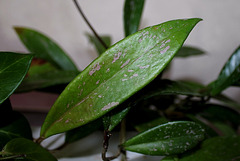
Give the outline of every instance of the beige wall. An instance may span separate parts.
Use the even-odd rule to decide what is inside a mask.
[[[206,56],[184,59],[175,60],[172,67],[170,75],[172,79],[194,79],[206,84],[215,79],[224,63],[235,49],[240,43],[240,9],[239,11],[240,1],[236,0],[230,0],[226,1],[222,0],[171,0],[167,1],[155,0],[146,0],[145,8],[142,21],[141,28],[151,25],[157,24],[169,20],[181,18],[199,17],[203,19],[192,32],[186,43],[187,44],[196,46],[201,48],[207,52]],[[84,34],[86,32],[90,32],[85,23],[79,15],[72,1],[69,0],[0,0],[0,51],[16,51],[27,52],[18,39],[12,28],[14,26],[24,26],[34,28],[47,34],[61,45],[70,55],[78,65],[79,69],[83,69],[97,56]],[[111,34],[115,43],[123,38],[122,10],[123,4],[123,0],[79,0],[82,7],[88,18],[99,33],[104,34]],[[240,93],[233,88],[231,93],[235,93],[235,98],[238,99]]]

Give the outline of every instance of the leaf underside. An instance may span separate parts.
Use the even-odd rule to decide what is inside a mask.
[[[180,48],[190,32],[193,28],[201,19],[195,18],[196,19],[178,20],[171,21],[155,26],[149,27],[134,34],[115,44],[106,51],[98,58],[94,61],[80,74],[69,84],[59,97],[49,112],[43,125],[41,131],[41,137],[45,138],[49,136],[69,130],[85,124],[102,116],[124,101],[139,90],[141,89],[154,79],[167,65],[172,59],[176,53]]]

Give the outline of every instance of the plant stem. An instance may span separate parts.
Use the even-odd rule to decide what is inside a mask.
[[[111,136],[111,134],[108,130],[104,130],[104,135],[103,146],[102,157],[103,161],[109,161],[117,158],[120,154],[120,152],[116,155],[115,156],[107,157],[106,155],[108,148],[109,144],[109,140]]]
[[[38,144],[39,144],[46,138],[40,137],[37,139],[33,141]]]
[[[120,144],[123,144],[125,142],[126,138],[126,118],[124,118],[121,123],[120,138]],[[126,161],[127,160],[126,151],[122,149],[120,149],[121,153],[123,154],[121,160],[122,161]]]
[[[105,49],[108,49],[108,47],[105,43],[96,32],[92,25],[90,23],[81,9],[79,4],[78,4],[77,0],[73,0],[75,5],[77,8],[80,14],[83,18],[87,24],[94,34],[99,41],[103,46]]]

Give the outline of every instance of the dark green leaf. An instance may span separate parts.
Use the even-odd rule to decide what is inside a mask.
[[[96,119],[98,120],[94,120],[94,121],[82,126],[71,130],[66,132],[65,142],[67,143],[71,143],[81,139],[87,136],[95,131],[100,128],[102,124],[102,120],[100,119]]]
[[[240,87],[240,81],[239,81],[235,83],[234,82],[233,86]]]
[[[3,149],[1,153],[4,156],[2,157],[7,157],[20,156],[17,158],[24,158],[25,160],[32,161],[57,161],[57,159],[49,152],[38,144],[35,143],[30,140],[22,138],[16,138],[7,143],[5,147]]]
[[[185,46],[183,46],[176,55],[176,57],[180,57],[182,58],[186,57],[193,56],[203,55],[204,53],[205,52],[200,49],[195,47]]]
[[[189,153],[189,154],[182,157],[179,161],[239,161],[240,159],[240,138],[239,136],[236,136],[232,137],[216,137],[209,139],[205,140],[200,147],[201,148],[192,153]]]
[[[187,20],[176,20],[167,22],[162,24],[147,28],[132,35],[117,43],[111,47],[104,53],[94,61],[79,75],[69,84],[59,97],[49,112],[43,125],[41,131],[41,135],[43,138],[72,129],[85,124],[102,116],[127,99],[154,79],[167,65],[173,58],[175,54],[179,49],[186,38],[195,25],[201,20],[199,19],[189,19]]]
[[[52,86],[63,84],[67,84],[75,78],[79,73],[78,71],[71,71],[57,70],[53,70],[55,71],[51,71],[37,74],[30,75],[26,78],[24,80],[17,90],[17,92],[24,92],[33,90],[40,89]]]
[[[89,34],[87,34],[89,41],[93,44],[94,44],[95,47],[99,55],[100,55],[106,51],[105,47],[102,45],[96,37]],[[100,36],[100,37],[108,47],[109,46],[111,45],[111,37],[109,36]]]
[[[196,96],[205,96],[201,92],[204,86],[200,84],[194,82],[180,81],[163,80],[165,79],[161,80],[160,80],[154,84],[149,88],[152,88],[149,92],[145,94],[147,96],[143,96],[146,98],[155,96],[160,95],[179,95]]]
[[[205,122],[206,121],[201,119],[201,117],[200,119],[198,115],[189,114],[185,115],[191,120],[199,124],[205,129],[206,137],[208,138],[217,136],[219,135],[215,132],[217,131],[213,131],[216,129],[213,129],[212,127],[208,127],[210,126]]]
[[[39,58],[49,61],[57,67],[64,70],[71,70],[78,71],[77,67],[75,65],[65,52],[52,40],[43,34],[35,30],[27,28],[19,27],[15,27],[15,31],[16,31],[19,37],[29,51],[36,54],[36,57]]]
[[[15,138],[19,137],[23,137],[28,139],[32,139],[32,134],[30,126],[26,118],[21,114],[17,112],[12,112],[10,113],[5,114],[5,117],[0,119],[2,123],[2,121],[8,122],[8,125],[0,127],[0,148],[2,149],[5,144],[12,139]]]
[[[239,81],[240,77],[240,46],[231,56],[224,66],[219,75],[217,79],[209,85],[210,91],[213,96],[220,94],[223,90],[230,86]]]
[[[191,149],[197,145],[200,141],[204,139],[204,130],[200,125],[193,122],[184,121],[180,121],[178,122],[171,122],[164,124],[158,126],[148,130],[134,137],[127,141],[122,145],[126,150],[140,153],[148,155],[174,155],[179,154]]]
[[[33,55],[28,54],[24,54],[5,52],[0,52],[0,82],[1,80],[0,87],[0,104],[5,100],[12,94],[22,81],[27,73],[28,70],[31,63],[31,61],[33,57]]]
[[[222,122],[211,122],[213,125],[221,131],[222,136],[232,136],[237,135],[234,129],[226,123]]]
[[[125,0],[124,9],[124,24],[125,36],[131,35],[132,34],[138,31],[139,26],[143,9],[144,8],[144,4],[145,0]]]
[[[201,115],[208,119],[212,119],[210,120],[219,122],[218,121],[231,123],[237,126],[240,125],[240,114],[237,112],[225,106],[214,104],[206,104],[205,107],[206,108]]]
[[[219,94],[221,95],[217,95],[213,97],[215,99],[225,104],[226,105],[231,107],[240,112],[239,108],[240,110],[240,104],[237,102],[226,96],[227,95]]]

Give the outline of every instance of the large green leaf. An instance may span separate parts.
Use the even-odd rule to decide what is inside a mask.
[[[78,70],[74,63],[72,61],[64,51],[52,40],[43,34],[35,30],[27,28],[19,27],[15,27],[15,31],[16,31],[20,39],[24,44],[29,51],[36,54],[36,57],[44,59],[50,62],[56,66],[57,67],[64,70],[72,70],[76,71]]]
[[[200,141],[204,139],[204,130],[200,125],[193,122],[185,121],[180,121],[178,122],[171,122],[157,126],[153,128],[143,132],[127,141],[122,145],[125,150],[136,152],[148,155],[173,155],[182,153],[196,146]]]
[[[124,24],[125,36],[131,35],[132,34],[138,31],[139,26],[143,9],[144,8],[144,4],[145,0],[125,0],[124,9]]]
[[[162,24],[147,28],[128,37],[114,45],[94,61],[79,75],[69,84],[56,101],[49,112],[43,125],[41,131],[41,137],[45,138],[46,137],[72,129],[85,124],[102,116],[111,110],[148,84],[150,82],[163,70],[172,59],[183,43],[192,29],[201,19],[178,20],[170,21]]]
[[[5,157],[19,158],[21,161],[21,157],[22,158],[27,161],[57,161],[57,159],[49,152],[38,144],[35,143],[30,140],[22,138],[16,138],[7,143],[5,147],[3,149],[1,153],[2,156]]]
[[[3,121],[8,122],[8,125],[1,127],[0,128],[0,149],[2,149],[5,144],[9,141],[14,138],[21,137],[27,138],[28,139],[32,139],[32,134],[30,126],[26,118],[21,114],[17,112],[13,112],[5,114],[5,118],[3,119],[1,118],[0,120]]]
[[[14,91],[19,85],[22,81],[27,73],[28,70],[31,63],[31,61],[33,57],[33,55],[28,54],[24,54],[5,52],[0,52],[0,82],[1,80],[0,87],[0,104],[11,95]]]
[[[200,149],[199,149],[194,152],[182,157],[179,161],[239,161],[240,159],[240,138],[239,136],[235,136],[233,137],[215,137],[204,141],[200,147]]]
[[[240,46],[239,48],[235,50],[235,51],[231,56],[224,66],[219,75],[217,79],[209,85],[210,87],[211,96],[212,95],[214,96],[222,92],[223,90],[239,81],[240,77]]]
[[[87,34],[89,40],[95,47],[99,55],[100,55],[106,51],[105,47],[101,44],[101,43],[96,37],[89,34]],[[111,45],[111,37],[109,36],[100,36],[100,37],[108,47],[109,46]]]

